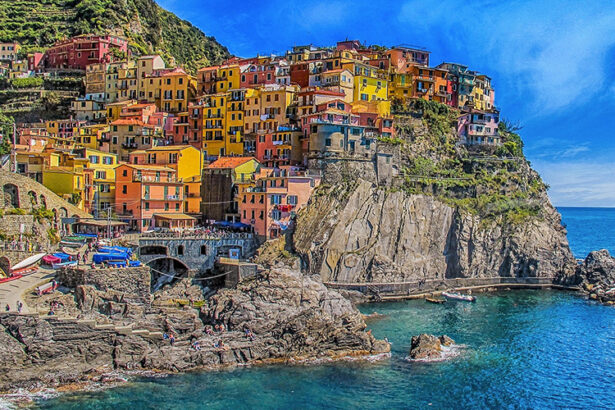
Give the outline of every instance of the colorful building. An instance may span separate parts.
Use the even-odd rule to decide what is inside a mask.
[[[183,183],[177,180],[177,171],[170,167],[153,165],[120,164],[115,170],[115,211],[122,219],[129,222],[130,229],[140,232],[152,229],[156,226],[155,216],[166,215],[181,215],[183,208]]]
[[[114,56],[118,53],[129,54],[128,42],[125,38],[109,35],[105,35],[101,36],[97,35],[87,34],[56,42],[54,45],[47,49],[41,63],[45,69],[72,69],[85,70],[88,65],[114,61]]]
[[[458,120],[457,132],[461,143],[469,145],[500,145],[501,141],[498,130],[499,126],[499,112],[486,112],[472,109],[468,112],[461,115]]]

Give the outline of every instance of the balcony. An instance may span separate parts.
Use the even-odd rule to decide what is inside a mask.
[[[133,143],[122,143],[121,146],[122,148],[127,149],[136,149],[138,146],[139,145],[135,142],[131,142]]]

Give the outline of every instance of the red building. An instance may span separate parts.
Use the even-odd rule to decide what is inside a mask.
[[[87,65],[109,62],[113,61],[113,57],[112,50],[128,53],[128,41],[120,37],[107,35],[103,36],[91,35],[83,35],[64,40],[58,41],[44,53],[42,64],[45,69],[76,69],[85,70]]]
[[[290,65],[290,80],[291,84],[296,84],[303,88],[304,87],[308,87],[309,85],[310,68],[308,62],[301,62]]]

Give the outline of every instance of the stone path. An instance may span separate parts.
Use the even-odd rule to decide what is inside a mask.
[[[12,313],[17,310],[17,301],[20,300],[24,305],[22,312],[27,314],[29,311],[28,307],[25,303],[23,293],[27,290],[38,285],[49,281],[55,276],[55,272],[50,269],[39,268],[37,272],[31,274],[15,280],[3,283],[0,283],[0,306],[1,312],[5,312],[6,305],[9,304]]]

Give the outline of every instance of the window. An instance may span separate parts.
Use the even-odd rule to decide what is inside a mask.
[[[295,195],[288,195],[287,198],[287,204],[292,205],[297,205],[297,196]]]
[[[281,219],[281,211],[277,210],[273,210],[271,214],[272,219],[277,220]]]
[[[325,139],[325,145],[326,147],[330,147],[332,143],[332,142],[330,138],[326,138],[328,139]]]
[[[165,201],[164,206],[165,211],[169,211],[169,204],[170,203],[166,202]]]
[[[89,160],[91,164],[98,164],[99,160],[99,157],[95,156],[89,156]]]
[[[183,245],[179,245],[177,248],[177,253],[179,256],[183,256],[184,254],[184,247]]]
[[[368,100],[368,95],[364,93],[361,93],[361,100],[366,101]]]
[[[202,255],[206,255],[207,253],[207,249],[206,245],[201,245],[200,250],[200,254]]]
[[[127,194],[127,185],[123,185],[122,188],[122,192],[123,194]]]
[[[175,205],[175,210],[178,211],[180,210],[180,205],[181,204],[177,203]]]
[[[150,209],[150,204],[149,202],[145,202],[145,209],[148,210]]]

